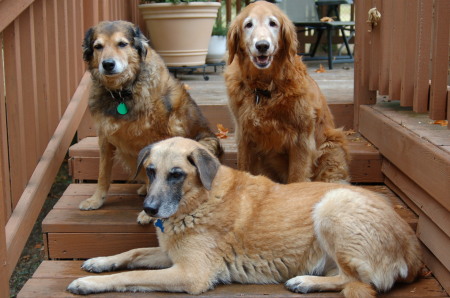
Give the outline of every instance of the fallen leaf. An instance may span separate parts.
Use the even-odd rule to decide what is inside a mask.
[[[316,73],[325,73],[326,71],[322,64],[320,64],[319,69],[315,70]]]
[[[349,129],[349,130],[344,131],[344,134],[347,136],[352,135],[356,133],[353,129]]]
[[[448,124],[448,120],[437,120],[432,123],[434,124],[438,124],[442,126],[447,126]]]
[[[398,205],[394,205],[394,209],[403,209],[405,208],[401,205],[397,204]]]
[[[335,20],[333,18],[329,17],[324,17],[319,20],[322,22],[332,22]]]
[[[228,137],[228,135],[229,129],[225,128],[222,124],[217,124],[218,133],[216,133],[216,136],[220,139],[224,139]]]
[[[41,249],[42,245],[43,244],[39,243],[35,245],[35,248],[39,249],[40,247]]]

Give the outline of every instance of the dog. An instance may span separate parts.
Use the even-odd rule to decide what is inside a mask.
[[[264,284],[286,282],[286,287],[291,291],[303,293],[322,291],[342,291],[346,297],[375,297],[375,291],[388,291],[396,281],[411,282],[415,279],[422,267],[419,242],[411,228],[397,213],[385,197],[364,189],[345,184],[317,182],[306,182],[287,184],[278,184],[263,176],[256,176],[224,166],[202,145],[190,139],[176,137],[150,145],[141,150],[138,160],[138,168],[144,168],[151,182],[143,205],[146,213],[158,219],[156,223],[159,247],[136,249],[113,256],[89,259],[82,265],[83,269],[92,272],[101,272],[126,269],[153,268],[157,270],[123,272],[111,275],[81,277],[68,285],[68,291],[77,294],[87,294],[111,291],[165,291],[198,294],[213,288],[217,283],[251,283]]]
[[[174,136],[181,136],[194,139],[205,145],[214,155],[220,156],[223,151],[219,141],[209,127],[205,118],[182,84],[173,78],[159,55],[148,45],[148,41],[138,28],[131,23],[123,21],[103,22],[87,30],[83,44],[83,58],[87,63],[92,79],[92,87],[90,91],[89,108],[97,127],[100,151],[100,162],[97,188],[93,196],[80,203],[79,208],[83,210],[97,209],[101,207],[107,194],[110,184],[113,155],[127,169],[132,173],[135,169],[137,156],[140,150],[150,143]],[[138,218],[138,223],[145,224],[151,220],[142,211]],[[138,180],[146,182],[146,175],[142,172],[137,175]],[[145,193],[146,185],[137,192],[141,194]]]
[[[284,183],[307,181],[344,182],[349,180],[348,167],[349,159],[346,136],[342,130],[335,128],[334,121],[325,98],[314,80],[308,75],[306,67],[297,53],[297,40],[295,27],[285,14],[275,5],[265,1],[257,1],[247,6],[235,19],[229,27],[227,39],[229,53],[227,66],[224,74],[229,100],[229,106],[236,123],[236,136],[238,148],[238,168],[256,175],[262,174],[277,182]]]

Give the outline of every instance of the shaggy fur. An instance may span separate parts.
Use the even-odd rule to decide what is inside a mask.
[[[194,139],[205,145],[215,156],[221,156],[222,150],[219,141],[211,130],[196,104],[182,85],[170,75],[164,63],[158,54],[148,46],[147,40],[136,26],[130,23],[122,21],[100,23],[87,31],[83,45],[83,56],[91,73],[92,81],[89,103],[89,108],[97,127],[100,150],[100,165],[97,189],[94,195],[80,204],[80,209],[85,210],[97,209],[101,207],[109,189],[113,155],[132,173],[136,171],[136,161],[139,151],[148,144],[174,136],[181,136]],[[123,115],[118,112],[117,108],[120,103],[124,103],[129,112]],[[142,212],[137,222],[148,223],[149,218]],[[145,173],[140,171],[137,178],[142,181],[147,181]]]
[[[220,165],[219,161],[201,145],[189,139],[173,138],[145,147],[139,155],[139,164],[144,167],[152,182],[144,203],[144,210],[162,221],[158,231],[159,247],[135,249],[115,256],[94,258],[86,261],[81,268],[93,272],[102,272],[115,270],[145,268],[160,268],[160,270],[132,271],[110,275],[83,277],[72,282],[67,288],[71,293],[86,294],[110,291],[166,291],[198,294],[213,288],[217,283],[253,283],[262,284],[286,282],[286,287],[293,292],[342,291],[348,297],[373,298],[376,291],[388,291],[396,281],[413,282],[422,266],[419,242],[411,228],[395,211],[386,198],[364,189],[348,185],[317,182],[294,183],[285,185],[275,183],[263,176],[256,176]]]
[[[262,174],[277,182],[287,183],[313,180],[331,182],[348,181],[348,167],[349,157],[346,146],[346,137],[341,129],[335,129],[333,119],[324,97],[316,83],[307,73],[305,65],[297,54],[297,40],[294,25],[278,7],[265,1],[259,1],[247,6],[236,18],[229,28],[228,38],[229,61],[225,73],[225,77],[229,98],[229,104],[236,123],[238,150],[238,168],[253,174]]]

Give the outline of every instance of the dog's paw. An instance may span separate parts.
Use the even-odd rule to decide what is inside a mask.
[[[147,185],[145,184],[143,185],[137,190],[137,194],[143,196],[145,196],[147,193]]]
[[[88,276],[90,277],[85,277],[79,278],[71,282],[67,288],[67,291],[74,294],[81,295],[86,295],[95,293],[104,292],[106,291],[106,289],[102,289],[98,282],[96,281],[97,277],[92,277]]]
[[[137,218],[137,222],[142,225],[148,224],[154,219],[148,215],[147,214],[145,211],[141,211],[138,216]]]
[[[285,283],[285,287],[289,290],[296,293],[301,293],[305,294],[310,292],[314,292],[314,286],[315,284],[311,281],[310,281],[308,276],[297,276],[295,277],[290,279]]]
[[[94,258],[91,258],[84,262],[81,268],[86,271],[96,273],[107,272],[116,270],[118,267],[117,263],[113,261],[110,257],[98,257]]]
[[[82,210],[94,210],[98,209],[103,205],[103,201],[102,199],[98,199],[94,197],[91,197],[83,201],[79,204],[79,209]]]

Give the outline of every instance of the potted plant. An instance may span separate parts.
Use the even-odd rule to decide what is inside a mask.
[[[212,2],[192,0],[188,2],[183,2],[180,0],[156,0],[151,1],[141,1],[139,9],[145,21],[153,48],[159,53],[164,60],[167,66],[197,66],[205,64],[209,41],[211,36],[213,26],[217,16],[217,12],[220,6],[220,2]]]
[[[222,15],[222,7],[220,7],[218,15],[216,21],[212,30],[212,34],[211,38],[209,42],[208,51],[206,58],[206,62],[209,64],[217,64],[222,62],[226,59],[224,59],[226,51],[226,37],[228,29],[226,25],[224,25]]]

